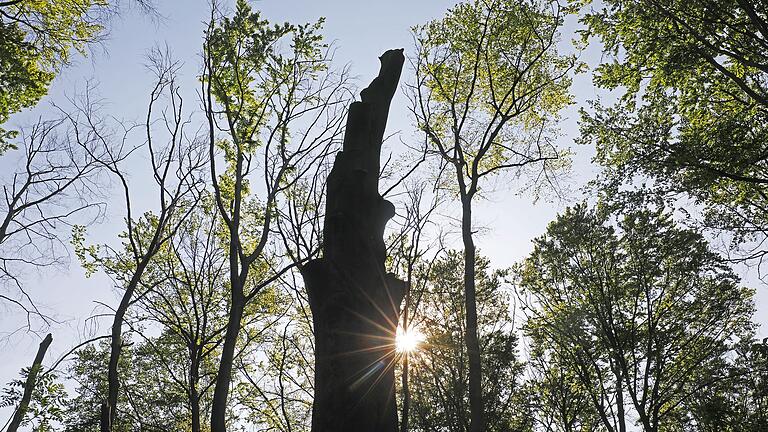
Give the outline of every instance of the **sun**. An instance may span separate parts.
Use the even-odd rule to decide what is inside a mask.
[[[416,327],[410,327],[406,330],[402,329],[399,325],[396,331],[395,346],[398,353],[410,353],[418,350],[419,345],[425,338],[424,334]]]

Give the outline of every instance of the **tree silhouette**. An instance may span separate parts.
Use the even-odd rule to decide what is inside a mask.
[[[394,397],[394,336],[405,285],[393,275],[385,273],[384,261],[386,256],[383,234],[386,222],[394,215],[394,206],[378,193],[381,147],[390,103],[396,89],[404,61],[402,50],[389,50],[382,55],[379,75],[361,94],[362,101],[351,103],[342,151],[338,153],[328,180],[324,230],[323,257],[308,262],[302,269],[313,315],[316,344],[315,357],[315,396],[312,425],[312,432],[397,431],[397,415]]]

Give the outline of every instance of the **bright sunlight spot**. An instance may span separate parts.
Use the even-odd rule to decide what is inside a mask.
[[[410,327],[409,329],[405,330],[398,326],[396,330],[396,337],[395,339],[396,351],[402,353],[408,353],[416,351],[419,345],[424,339],[424,335],[418,328]]]

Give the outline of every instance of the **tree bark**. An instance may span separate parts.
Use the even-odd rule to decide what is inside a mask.
[[[42,362],[49,347],[52,341],[52,336],[49,332],[40,344],[36,355],[27,377],[24,387],[22,398],[8,427],[7,432],[16,432],[21,424],[27,412],[36,383],[39,372],[42,366]]]
[[[626,432],[626,425],[624,403],[624,397],[623,393],[621,371],[619,370],[619,366],[614,366],[614,372],[616,379],[616,395],[617,413],[617,417],[619,432]]]
[[[123,346],[122,333],[122,326],[127,310],[130,305],[133,295],[149,262],[150,252],[141,259],[131,279],[127,285],[120,303],[115,313],[111,330],[110,357],[108,365],[107,378],[108,378],[107,399],[102,402],[100,409],[100,432],[111,432],[117,417],[117,406],[119,390],[119,370],[118,372],[119,360]]]
[[[464,250],[464,283],[466,316],[465,337],[465,343],[467,348],[469,372],[470,432],[481,432],[485,430],[484,417],[484,410],[482,396],[482,367],[478,332],[476,298],[475,269],[476,251],[471,229],[472,218],[471,195],[462,194],[462,235]]]
[[[404,61],[402,49],[386,51],[380,58],[381,68],[378,76],[361,94],[361,101],[351,103],[342,151],[338,153],[328,180],[324,229],[323,257],[308,262],[301,270],[308,291],[316,341],[315,354],[315,396],[313,408],[312,432],[397,432],[397,410],[394,394],[394,370],[395,362],[394,339],[405,283],[385,271],[386,252],[383,237],[386,222],[394,215],[394,206],[378,193],[381,147],[390,104],[396,90]]]
[[[198,389],[200,363],[198,354],[200,351],[194,341],[193,346],[190,352],[191,366],[190,364],[189,383],[188,396],[190,407],[192,428],[190,432],[201,432],[200,403],[200,397]]]
[[[241,278],[234,273],[231,278],[232,288],[231,303],[229,313],[229,320],[227,325],[213,397],[211,412],[211,432],[226,432],[226,418],[228,395],[230,386],[236,346],[246,302],[242,288]]]

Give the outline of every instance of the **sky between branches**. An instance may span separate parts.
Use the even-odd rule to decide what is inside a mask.
[[[97,86],[97,94],[104,100],[106,111],[117,118],[140,121],[145,113],[147,98],[152,85],[152,74],[145,68],[147,52],[154,47],[167,45],[177,59],[184,63],[180,76],[187,110],[199,109],[196,92],[203,32],[209,12],[209,4],[202,0],[157,2],[161,19],[155,20],[138,13],[127,13],[112,24],[110,39],[87,58],[81,58],[56,78],[49,94],[35,109],[21,113],[12,118],[10,125],[22,125],[52,113],[51,103],[66,105],[66,97],[83,90],[89,80]],[[438,0],[392,0],[379,2],[352,0],[263,0],[252,3],[272,22],[304,23],[325,17],[324,35],[337,49],[335,61],[338,66],[349,64],[360,88],[364,87],[378,72],[377,56],[391,48],[405,48],[406,55],[412,50],[411,27],[441,16],[456,1]],[[594,97],[611,98],[606,92],[597,93],[591,82],[591,75],[587,73],[576,77],[572,89],[578,103],[565,112],[561,127],[560,145],[574,150],[574,162],[570,180],[571,193],[563,200],[541,200],[534,205],[530,196],[518,194],[500,181],[490,199],[480,203],[476,211],[478,226],[485,228],[477,240],[481,252],[490,258],[494,267],[506,267],[526,256],[532,249],[531,240],[544,232],[547,224],[566,206],[584,198],[578,189],[593,177],[598,169],[589,163],[594,149],[573,144],[578,134],[577,109]],[[112,282],[100,274],[87,279],[73,256],[68,268],[49,269],[27,276],[26,285],[34,299],[63,323],[53,327],[54,341],[48,356],[48,363],[83,339],[84,333],[103,334],[108,331],[108,321],[102,321],[98,329],[89,328],[84,320],[97,309],[96,301],[114,305],[118,302]],[[6,339],[6,346],[1,346],[0,379],[3,384],[18,376],[18,371],[30,363],[39,342],[33,335],[21,333]],[[393,101],[386,135],[400,132],[384,145],[396,151],[401,141],[418,143],[407,109],[407,98],[399,91]],[[116,197],[102,223],[89,228],[88,243],[115,242],[117,233],[122,229],[123,203]],[[745,285],[757,288],[757,321],[762,324],[757,336],[768,337],[768,287],[759,282],[754,271],[744,268],[736,268]],[[149,183],[142,184],[142,159],[135,157],[127,171],[136,190],[152,190]],[[0,331],[19,327],[24,317],[4,309],[0,314]],[[561,52],[573,51],[570,41],[577,24],[572,17],[566,25],[560,47]],[[601,52],[598,46],[590,46],[580,57],[591,67],[600,61]],[[0,172],[9,172],[15,160],[7,155],[0,159]],[[412,72],[406,67],[401,81],[412,79]],[[6,412],[0,409],[0,418],[7,418]],[[455,237],[457,248],[461,242]]]

